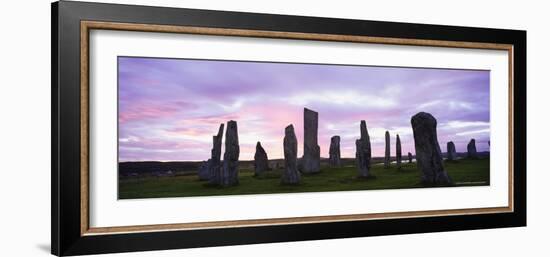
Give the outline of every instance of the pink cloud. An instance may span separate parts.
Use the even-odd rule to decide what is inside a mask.
[[[489,121],[489,76],[487,71],[398,68],[359,66],[292,64],[150,58],[119,58],[119,129],[121,160],[203,160],[209,158],[212,136],[217,132],[219,124],[235,119],[238,124],[242,160],[253,159],[256,141],[261,141],[270,158],[282,158],[284,129],[289,123],[294,125],[298,142],[298,154],[302,156],[303,144],[303,107],[319,112],[319,144],[322,156],[327,157],[331,137],[335,135],[341,136],[342,157],[355,157],[355,139],[359,138],[359,120],[366,120],[375,157],[384,154],[384,131],[389,129],[392,139],[392,155],[395,154],[395,134],[400,133],[404,153],[411,151],[414,155],[414,144],[410,127],[410,117],[420,111],[431,112],[439,121],[438,133],[441,146],[445,146],[446,141],[454,140],[459,152],[471,136],[479,140],[480,151],[488,150],[486,143],[490,134],[487,126],[473,128],[465,127],[444,127],[444,124],[471,124]]]

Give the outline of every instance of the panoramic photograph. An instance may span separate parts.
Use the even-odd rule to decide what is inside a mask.
[[[118,199],[237,195],[345,191],[356,190],[429,189],[436,187],[490,186],[490,71],[413,67],[392,67],[328,64],[186,59],[118,56]]]

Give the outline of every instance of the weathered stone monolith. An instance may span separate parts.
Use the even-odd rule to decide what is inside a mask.
[[[225,150],[223,164],[222,175],[220,181],[220,186],[231,186],[239,184],[238,172],[240,148],[239,145],[237,124],[236,121],[230,120],[227,124],[225,144]]]
[[[302,165],[301,165],[303,173],[316,173],[320,171],[320,148],[318,144],[318,113],[312,110],[304,108],[304,148],[302,161]]]
[[[203,161],[200,165],[198,169],[198,176],[201,181],[209,180],[211,176],[210,173],[210,168],[209,168],[211,161],[211,159],[206,160],[208,161]]]
[[[437,137],[437,121],[430,113],[421,112],[414,115],[411,119],[411,123],[413,130],[414,138],[415,142],[416,158],[418,164],[418,168],[422,173],[422,181],[424,184],[435,185],[448,185],[452,183],[450,178],[444,169],[443,164],[443,160]]]
[[[290,125],[285,128],[285,135],[283,144],[284,150],[284,154],[285,168],[282,175],[281,180],[281,184],[294,185],[300,183],[300,174],[297,168],[297,139],[294,130],[293,125]]]
[[[475,139],[471,139],[467,146],[467,157],[470,158],[474,158],[474,159],[478,157],[476,148]]]
[[[384,164],[384,168],[386,168],[386,169],[390,167],[390,136],[389,131],[386,131],[385,134],[385,153]]]
[[[366,155],[364,143],[361,139],[357,139],[356,142],[356,158],[355,160],[358,173],[358,177],[360,177],[364,178],[369,177],[370,173],[369,174],[370,169],[368,159]]]
[[[455,160],[457,159],[457,155],[455,145],[453,141],[449,141],[448,143],[447,141],[447,160],[451,160],[449,161]]]
[[[371,147],[370,139],[366,125],[366,123],[363,119],[360,124],[360,139],[356,139],[356,165],[358,173],[358,177],[362,178],[366,178],[370,176]]]
[[[268,157],[266,152],[263,147],[262,147],[260,142],[257,142],[255,155],[254,156],[254,160],[255,176],[260,176],[266,172],[269,168],[268,163]]]
[[[408,163],[412,163],[413,156],[412,155],[409,151],[408,153]]]
[[[369,136],[366,124],[367,123],[363,120],[362,119],[360,126],[360,139],[366,143],[366,152],[368,152],[369,166],[370,168],[370,160],[372,156],[370,155],[372,154],[371,149],[370,136]]]
[[[397,135],[396,138],[396,165],[399,170],[401,168],[402,158],[402,154],[401,143],[399,135]]]
[[[208,180],[211,184],[220,185],[220,179],[222,174],[221,169],[222,171],[221,156],[221,148],[223,136],[224,124],[222,123],[219,128],[217,135],[213,136],[213,147],[211,151],[211,157],[208,162],[208,174],[204,174],[203,179]]]
[[[332,167],[341,167],[341,162],[340,143],[340,137],[338,136],[333,136],[332,138],[331,136],[331,141],[329,149],[329,165]]]

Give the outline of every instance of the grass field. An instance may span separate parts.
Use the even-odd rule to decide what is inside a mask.
[[[388,169],[384,169],[382,165],[378,164],[371,167],[373,179],[356,179],[356,168],[352,166],[337,168],[323,167],[320,173],[313,175],[303,175],[301,185],[287,186],[280,184],[280,170],[272,171],[260,178],[254,177],[253,170],[241,169],[239,173],[240,185],[232,187],[222,188],[207,186],[207,182],[198,180],[196,175],[161,177],[144,177],[119,179],[119,199],[202,196],[254,194],[312,192],[384,189],[419,188],[424,186],[420,182],[420,171],[417,170],[416,163],[405,163],[399,171],[394,164]],[[489,158],[475,160],[467,159],[445,162],[445,168],[456,186],[480,186],[489,185]]]

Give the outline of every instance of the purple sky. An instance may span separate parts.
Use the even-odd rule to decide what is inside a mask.
[[[446,141],[454,141],[458,152],[465,152],[467,143],[471,137],[476,139],[478,151],[488,151],[489,129],[489,71],[325,65],[193,60],[153,58],[119,57],[119,161],[170,160],[205,160],[209,158],[212,145],[212,137],[217,131],[220,123],[237,120],[242,161],[253,159],[256,141],[260,141],[271,158],[283,158],[284,127],[294,123],[299,144],[299,157],[303,149],[303,107],[319,112],[319,142],[322,157],[327,157],[331,136],[340,135],[342,157],[355,157],[355,139],[359,138],[359,120],[366,120],[373,149],[373,156],[384,156],[384,132],[389,129],[392,146],[392,156],[395,155],[395,135],[400,134],[404,156],[408,152],[415,153],[410,118],[419,111],[430,112],[438,121],[438,136],[442,151],[446,152]]]

